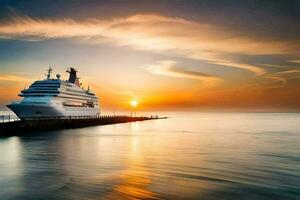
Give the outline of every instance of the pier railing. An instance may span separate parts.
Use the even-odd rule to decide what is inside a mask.
[[[113,124],[122,123],[142,121],[146,120],[159,119],[166,119],[166,117],[150,116],[152,117],[138,116],[135,117],[123,115],[118,116],[116,115],[87,116],[74,116],[52,117],[41,117],[31,118],[19,119],[10,115],[5,115],[2,118],[4,123],[0,123],[0,137],[4,136],[4,137],[8,136],[19,135],[25,135],[30,132],[47,131],[51,130],[79,128],[93,126]]]
[[[10,122],[17,121],[21,121],[38,120],[36,121],[45,120],[55,120],[80,119],[104,119],[117,118],[121,118],[128,117],[130,116],[122,115],[107,115],[89,116],[67,116],[49,117],[33,117],[23,118],[21,119],[19,118],[15,115],[0,115],[0,123]],[[133,118],[147,118],[156,119],[160,118],[156,115],[153,115],[149,116],[140,116],[130,117]]]

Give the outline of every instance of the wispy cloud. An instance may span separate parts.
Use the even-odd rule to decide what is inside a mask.
[[[290,62],[300,64],[300,60],[290,60]]]
[[[20,17],[13,17],[9,22],[0,24],[0,37],[5,38],[16,38],[28,40],[41,40],[53,38],[79,38],[92,43],[107,41],[111,41],[117,45],[128,45],[138,49],[155,51],[174,55],[178,55],[196,59],[202,59],[226,67],[232,67],[244,69],[259,75],[265,74],[265,70],[257,66],[242,63],[238,63],[233,60],[222,62],[218,60],[224,59],[221,55],[226,53],[235,54],[260,55],[267,55],[297,53],[300,48],[300,41],[278,40],[268,40],[253,36],[247,36],[238,32],[233,29],[228,29],[223,26],[201,21],[196,22],[176,17],[169,17],[158,15],[134,15],[128,17],[108,19],[109,20],[90,19],[78,21],[71,19],[44,19],[32,18],[24,16]]]
[[[208,62],[213,64],[225,66],[238,68],[246,70],[252,72],[257,75],[262,75],[266,73],[266,70],[260,67],[253,65],[240,63],[236,63],[231,61],[219,60],[221,61],[215,60],[217,61],[212,61]]]
[[[168,60],[166,61],[161,61],[154,65],[148,65],[146,68],[150,73],[158,75],[173,77],[180,78],[192,79],[201,81],[202,85],[206,87],[214,87],[218,85],[222,82],[222,79],[216,76],[214,76],[200,72],[197,71],[187,70],[181,67],[176,66],[177,62]]]
[[[0,35],[3,37],[15,37],[25,39],[29,37],[38,39],[59,38],[86,37],[107,37],[113,39],[121,44],[128,45],[133,45],[138,48],[158,50],[169,50],[171,49],[193,54],[199,56],[201,52],[207,53],[213,51],[220,52],[243,53],[256,55],[263,54],[272,54],[292,52],[296,52],[295,47],[300,47],[299,43],[294,43],[287,41],[267,41],[256,38],[239,35],[234,30],[230,30],[220,26],[203,22],[195,22],[180,18],[160,16],[161,15],[135,15],[129,17],[106,20],[92,19],[81,21],[76,21],[72,19],[58,19],[56,20],[32,18],[24,16],[20,17],[13,17],[11,21],[0,25]]]
[[[287,84],[293,84],[292,81],[295,82],[294,80],[296,79],[300,79],[300,70],[292,69],[289,70],[281,71],[267,74],[265,77],[265,78],[274,80],[276,82],[274,83],[267,83],[271,86],[269,87],[275,88],[287,86]]]
[[[20,82],[27,82],[32,80],[21,76],[9,75],[3,74],[1,75],[0,76],[0,81],[5,81]]]

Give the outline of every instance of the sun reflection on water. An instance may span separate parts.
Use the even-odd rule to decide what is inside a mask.
[[[119,184],[115,185],[112,192],[108,194],[108,196],[104,199],[158,199],[153,192],[149,190],[150,184],[151,184],[150,173],[148,169],[145,166],[143,155],[142,156],[140,145],[140,140],[137,136],[132,136],[129,144],[130,146],[128,155],[125,159],[125,163],[129,166],[120,174],[120,180]],[[136,131],[140,128],[138,123],[132,123],[131,127],[132,131]]]

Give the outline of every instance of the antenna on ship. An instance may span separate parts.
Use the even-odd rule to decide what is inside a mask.
[[[51,74],[53,70],[51,67],[52,66],[50,66],[47,71],[47,74],[45,74],[47,78],[47,80],[49,80],[51,76]]]

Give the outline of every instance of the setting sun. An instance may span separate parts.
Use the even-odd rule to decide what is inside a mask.
[[[133,107],[137,107],[138,105],[138,101],[135,99],[131,101],[131,106]]]

